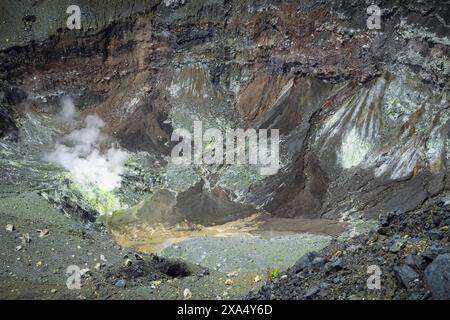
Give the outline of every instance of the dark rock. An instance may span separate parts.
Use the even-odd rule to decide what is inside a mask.
[[[386,236],[387,234],[388,236],[389,230],[387,227],[381,227],[379,228],[378,229],[378,234]]]
[[[178,261],[164,260],[157,265],[156,268],[163,273],[171,277],[185,277],[190,275],[191,273],[188,267],[184,262]]]
[[[5,101],[11,106],[17,105],[26,99],[27,95],[25,91],[15,86],[11,86],[6,88],[5,89]]]
[[[329,288],[329,284],[325,282],[321,282],[319,287],[321,288],[319,289],[325,289]]]
[[[431,240],[441,240],[444,236],[442,232],[438,229],[432,229],[428,231],[428,236],[429,236]]]
[[[407,265],[404,265],[400,266],[394,267],[394,271],[398,280],[407,290],[411,290],[414,286],[414,281],[419,278],[419,274],[410,267]]]
[[[128,274],[133,278],[136,278],[144,276],[146,273],[145,267],[143,263],[138,263],[136,264],[131,264],[133,265],[129,266],[129,270],[127,270]],[[129,261],[128,259],[127,261]]]
[[[435,226],[438,226],[442,220],[439,216],[435,215],[432,217],[432,221]]]
[[[312,268],[316,269],[320,269],[323,265],[324,266],[326,261],[325,260],[323,257],[318,257],[314,258],[314,259],[311,264]]]
[[[292,272],[297,273],[298,273],[303,270],[311,267],[314,260],[314,259],[319,257],[319,254],[316,252],[309,252],[303,256],[298,260],[297,261],[291,269]]]
[[[392,214],[389,212],[386,213],[382,213],[379,215],[379,219],[380,225],[383,227],[388,227],[392,219]]]
[[[35,15],[27,15],[23,17],[22,20],[23,21],[27,23],[32,23],[36,22],[37,19]]]
[[[315,287],[310,288],[306,293],[304,296],[305,299],[310,299],[317,294],[320,290],[321,289],[317,286],[313,286]]]
[[[440,255],[434,259],[434,261],[426,268],[425,273],[425,281],[427,286],[431,292],[434,299],[450,299],[450,254],[446,254]]]
[[[340,276],[336,276],[333,280],[334,285],[335,284],[339,284],[343,282],[344,281],[344,277]]]
[[[408,295],[408,300],[421,300],[422,298],[422,297],[419,293],[415,292],[412,292],[412,293]]]
[[[380,225],[376,225],[372,227],[371,228],[369,232],[372,234],[376,234],[379,233],[380,227],[381,229]]]
[[[139,254],[135,253],[135,256],[136,260],[143,260],[143,257]]]
[[[410,254],[406,257],[405,262],[409,267],[416,268],[420,270],[424,270],[426,268],[427,264],[424,258],[421,256]]]
[[[433,244],[424,251],[421,256],[424,258],[425,262],[427,265],[433,261],[438,255],[448,253],[450,252],[450,249],[442,246],[438,246]]]
[[[7,107],[1,104],[1,101],[0,104],[0,138],[7,136],[11,141],[13,141],[17,142],[18,140],[18,129],[13,118],[12,111]]]
[[[338,258],[336,261],[328,263],[325,267],[326,271],[326,273],[331,273],[343,269],[343,262],[342,258]]]

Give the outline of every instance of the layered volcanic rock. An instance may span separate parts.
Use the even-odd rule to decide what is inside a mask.
[[[215,184],[226,189],[230,196],[283,217],[303,216],[336,218],[346,211],[363,211],[373,216],[386,209],[412,210],[430,197],[441,193],[447,185],[446,174],[447,167],[448,47],[447,27],[448,7],[429,1],[417,4],[380,2],[382,30],[367,30],[367,16],[362,3],[308,1],[300,4],[293,1],[243,3],[218,1],[169,3],[144,1],[136,4],[117,3],[111,12],[87,2],[80,5],[86,12],[82,30],[73,31],[57,28],[38,42],[7,48],[2,52],[2,79],[28,94],[26,99],[41,112],[55,112],[57,94],[71,92],[79,108],[98,113],[124,148],[134,151],[145,151],[158,155],[167,155],[172,145],[169,138],[174,127],[191,127],[194,120],[202,121],[205,127],[231,127],[280,129],[283,168],[277,176],[265,179],[251,175],[246,182],[229,183],[230,173],[226,168],[209,168],[209,175],[216,175]],[[15,127],[4,111],[2,131]],[[63,23],[64,12],[47,11],[48,15]],[[42,30],[37,20],[30,30]],[[44,3],[32,10],[47,10]],[[11,37],[11,43],[24,39]]]

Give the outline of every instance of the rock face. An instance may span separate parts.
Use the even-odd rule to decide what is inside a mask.
[[[194,186],[185,192],[178,194],[164,190],[158,190],[136,207],[129,210],[125,210],[120,214],[116,214],[110,221],[111,226],[119,226],[125,223],[144,223],[150,225],[161,223],[166,223],[171,226],[188,221],[194,224],[199,224],[205,226],[209,226],[235,220],[239,217],[248,215],[254,212],[250,206],[245,206],[232,201],[223,193],[219,194],[220,190],[213,190],[211,193],[203,189],[203,183],[199,183]]]
[[[12,138],[13,140],[17,140],[17,127],[12,116],[12,110],[4,106],[0,106],[0,137],[4,137],[6,136]]]
[[[301,4],[293,1],[267,2],[168,1],[147,1],[113,2],[108,8],[83,0],[80,4],[86,23],[81,30],[72,31],[64,27],[67,14],[58,6],[49,11],[45,3],[38,3],[32,11],[48,13],[39,19],[25,18],[25,31],[19,26],[0,55],[0,78],[10,86],[27,94],[26,104],[31,104],[39,112],[55,113],[58,95],[71,93],[78,107],[100,114],[122,146],[132,151],[145,151],[155,155],[168,155],[171,149],[170,137],[174,128],[191,128],[194,120],[201,120],[205,128],[279,128],[281,135],[282,168],[276,176],[264,178],[247,169],[207,168],[206,180],[224,191],[234,200],[262,208],[280,217],[296,216],[337,218],[344,212],[362,211],[365,216],[374,217],[387,210],[411,211],[429,198],[442,193],[448,184],[447,177],[448,87],[449,73],[447,25],[444,18],[448,9],[437,1],[426,1],[415,4],[380,2],[382,27],[380,31],[369,30],[366,24],[367,16],[364,1],[344,2],[309,1]],[[10,111],[1,107],[2,133],[15,131]],[[198,174],[183,191],[201,180]],[[9,103],[17,110],[23,98]],[[52,21],[46,28],[41,19]],[[29,44],[31,34],[37,42]]]
[[[12,108],[12,106],[16,105],[23,101],[26,97],[26,93],[13,86],[10,86],[3,82],[0,86],[0,138],[6,138],[15,142],[17,142],[18,136],[18,130],[17,126],[15,122],[15,114]]]

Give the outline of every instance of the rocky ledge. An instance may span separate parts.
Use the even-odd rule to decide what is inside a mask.
[[[249,294],[248,298],[255,299],[409,299],[413,300],[432,299],[450,299],[450,279],[449,275],[450,255],[450,205],[442,202],[426,204],[423,209],[408,213],[400,212],[389,212],[380,216],[379,223],[372,228],[368,234],[360,235],[345,241],[335,241],[322,251],[309,253],[300,258],[297,262],[277,279],[267,283],[257,292]],[[374,277],[379,276],[379,283]]]

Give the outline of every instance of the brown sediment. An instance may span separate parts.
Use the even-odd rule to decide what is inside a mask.
[[[341,234],[345,230],[346,224],[336,221],[324,219],[288,218],[270,218],[267,214],[261,213],[255,213],[248,217],[218,225],[210,226],[195,225],[186,223],[178,224],[176,226],[166,227],[162,224],[134,224],[111,227],[111,232],[113,237],[121,246],[134,248],[142,251],[152,253],[161,251],[169,245],[185,240],[192,237],[203,236],[218,236],[223,237],[235,235],[242,235],[249,234],[267,236],[274,235],[298,233],[308,233],[326,235],[335,237]]]
[[[146,223],[123,225],[116,225],[110,226],[111,233],[114,240],[118,242],[121,246],[134,248],[146,252],[158,252],[171,244],[179,242],[191,237],[200,236],[223,236],[241,234],[257,231],[260,223],[257,218],[261,214],[256,213],[248,217],[229,222],[219,225],[205,227],[201,225],[195,224],[181,223],[174,226],[167,227],[160,223],[151,225]]]
[[[346,224],[341,222],[325,219],[308,219],[299,217],[301,218],[269,218],[262,222],[261,221],[260,229],[266,231],[288,232],[303,233],[308,233],[328,235],[334,237],[339,235],[345,230]]]

